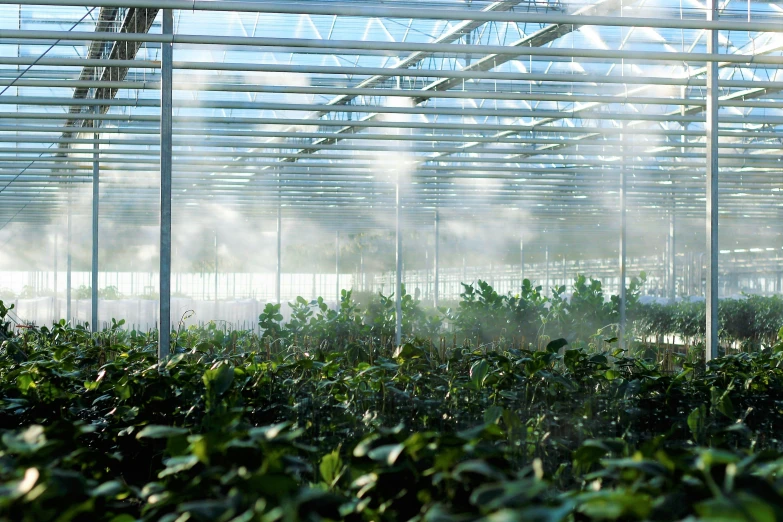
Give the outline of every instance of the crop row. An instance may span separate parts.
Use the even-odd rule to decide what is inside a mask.
[[[155,336],[115,327],[97,334],[62,323],[16,335],[4,323],[0,360],[0,520],[130,521],[423,520],[682,520],[779,520],[783,518],[783,446],[778,438],[783,428],[783,342],[761,352],[735,354],[704,363],[684,363],[680,371],[668,374],[646,360],[627,356],[613,337],[575,347],[562,337],[538,346],[521,347],[508,336],[477,347],[468,340],[475,332],[462,332],[465,342],[444,350],[423,338],[393,348],[378,342],[372,351],[365,344],[387,333],[386,314],[367,324],[346,292],[340,311],[299,302],[299,317],[284,327],[269,308],[264,336],[193,327],[176,333],[176,351],[170,359],[157,361]],[[454,321],[478,314],[479,305],[521,311],[518,301],[486,299],[488,290],[481,286],[478,295],[468,295],[461,310],[451,312]],[[577,326],[576,318],[545,323],[552,334],[560,324]],[[407,328],[427,328],[430,323],[413,317]],[[588,307],[572,299],[573,314]]]

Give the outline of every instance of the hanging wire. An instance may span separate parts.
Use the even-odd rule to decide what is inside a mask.
[[[15,85],[16,82],[20,80],[22,76],[23,76],[52,50],[56,46],[63,40],[58,39],[38,57],[23,71],[7,86],[0,92],[0,96],[2,95]],[[75,28],[91,14],[97,7],[93,7],[78,21],[71,26],[68,30],[68,32],[72,31]]]

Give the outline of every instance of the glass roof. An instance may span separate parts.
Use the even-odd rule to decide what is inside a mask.
[[[174,11],[174,221],[180,223],[212,218],[201,210],[216,204],[256,220],[274,219],[279,205],[284,216],[347,230],[387,228],[394,215],[397,181],[408,227],[430,226],[435,212],[461,219],[506,218],[544,228],[575,220],[584,226],[617,220],[620,170],[626,170],[629,212],[639,220],[660,218],[672,210],[682,218],[705,219],[706,4],[688,0],[572,2],[522,1],[395,1],[199,2]],[[49,223],[63,218],[70,200],[76,213],[89,213],[94,159],[100,168],[101,218],[131,225],[154,225],[159,219],[160,12],[149,2],[103,2],[92,8],[51,0],[50,5],[0,3],[0,222]],[[783,28],[783,8],[773,1],[723,1],[720,20],[737,28],[720,30],[720,219],[747,225],[781,223],[781,140],[783,136]],[[424,11],[442,10],[440,20]]]

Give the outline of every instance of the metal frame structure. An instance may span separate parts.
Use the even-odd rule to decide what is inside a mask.
[[[277,229],[277,296],[279,300],[281,232],[315,221],[326,233],[343,234],[395,227],[398,275],[402,269],[402,231],[435,229],[434,292],[438,300],[440,229],[453,221],[504,215],[518,234],[523,275],[526,247],[555,230],[567,245],[588,241],[602,224],[620,235],[618,272],[625,279],[626,231],[636,223],[671,223],[669,258],[674,273],[674,224],[707,220],[708,358],[717,354],[718,227],[751,230],[762,225],[780,227],[783,118],[783,9],[770,1],[709,1],[708,8],[667,0],[651,4],[642,0],[508,0],[463,2],[455,0],[368,2],[216,2],[200,0],[36,0],[20,4],[0,0],[0,229],[11,223],[49,224],[67,218],[66,247],[70,272],[71,216],[85,212],[77,202],[84,188],[92,182],[96,217],[117,223],[160,226],[161,357],[169,352],[172,235],[181,223],[213,220],[207,206],[227,206],[267,229]],[[94,222],[94,268],[97,272],[97,218]]]

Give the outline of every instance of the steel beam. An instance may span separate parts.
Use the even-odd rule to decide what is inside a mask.
[[[465,9],[393,7],[392,6],[327,3],[295,2],[217,2],[208,0],[27,0],[24,5],[79,6],[175,9],[186,11],[214,11],[304,15],[341,16],[375,18],[493,21],[535,24],[556,24],[585,26],[638,27],[688,29],[726,30],[742,32],[783,32],[783,25],[773,22],[730,20],[725,21],[656,17],[631,17],[560,14],[551,12],[497,11],[484,11]],[[0,4],[19,4],[11,0],[0,0]]]
[[[65,31],[19,30],[5,30],[1,33],[4,38],[35,41],[63,40],[68,42],[107,41],[141,43],[146,42],[162,44],[208,45],[250,47],[263,47],[270,51],[283,50],[295,53],[319,53],[338,54],[340,50],[348,54],[393,56],[409,52],[442,53],[459,55],[486,54],[556,58],[576,58],[606,60],[630,60],[652,62],[665,61],[690,63],[718,61],[735,64],[755,64],[783,65],[783,56],[761,56],[753,54],[723,54],[719,56],[706,53],[668,51],[638,51],[585,48],[525,47],[523,52],[519,46],[489,45],[460,45],[413,42],[400,42],[357,40],[329,40],[327,50],[324,40],[295,38],[242,37],[237,36],[180,34],[171,36],[139,33],[84,33]],[[783,32],[783,24],[774,24],[774,31],[764,28],[765,32]],[[589,15],[574,25],[582,26],[588,24]],[[699,29],[708,29],[715,26],[701,22]],[[609,17],[610,20],[628,21],[632,18]],[[637,27],[644,26],[623,23],[622,27]],[[739,26],[732,29],[740,32]]]
[[[336,282],[335,286],[336,294],[336,305],[339,310],[341,298],[340,277],[340,233],[339,229],[336,233],[335,242],[335,268]]]
[[[214,235],[214,262],[215,268],[214,273],[215,277],[214,282],[214,302],[217,308],[218,301],[218,287],[219,271],[218,236],[218,232],[215,228]]]
[[[667,290],[669,300],[673,303],[677,296],[676,247],[676,238],[675,231],[676,223],[675,210],[676,212],[674,199],[672,196],[671,204],[671,208],[669,212],[668,241],[668,255],[667,280],[669,286]]]
[[[69,185],[67,188],[67,215],[66,248],[66,293],[65,297],[66,303],[66,321],[69,322],[72,320],[72,222],[73,218],[72,209],[72,189]]]
[[[440,218],[439,213],[436,209],[434,220],[434,255],[433,260],[434,284],[433,303],[436,308],[439,306],[439,285],[440,277],[439,254],[439,244]]]
[[[276,268],[275,291],[276,304],[281,304],[282,297],[281,292],[282,262],[281,264],[282,248],[282,209],[279,203],[277,208],[276,231]]]
[[[545,247],[545,278],[544,289],[545,295],[549,296],[551,292],[551,286],[549,282],[550,278],[550,274],[549,270],[550,266],[549,261],[549,247],[547,244]]]
[[[620,348],[625,348],[626,320],[626,268],[627,246],[627,226],[626,203],[627,185],[626,187],[627,175],[627,167],[626,156],[624,153],[621,165],[620,172],[619,194],[620,206],[620,226],[619,249],[619,334]]]
[[[99,303],[98,286],[99,254],[99,210],[100,188],[100,146],[96,144],[93,154],[92,175],[92,244],[91,267],[91,319],[90,326],[93,333],[100,331],[98,312]],[[96,130],[93,135],[95,141],[99,140],[99,134]],[[94,120],[93,125],[94,129],[97,129],[99,122]],[[96,105],[95,112],[99,112],[99,108]]]
[[[402,339],[402,241],[401,218],[401,192],[400,181],[398,177],[395,184],[395,258],[396,262],[395,287],[395,345],[400,347]]]
[[[160,300],[158,358],[163,359],[168,357],[170,353],[171,315],[171,259],[172,237],[171,227],[172,207],[172,112],[173,46],[167,43],[162,45],[161,54],[162,79],[160,97],[160,217]],[[163,9],[163,35],[173,35],[173,15],[171,9]]]
[[[53,283],[54,303],[55,319],[56,321],[60,319],[60,309],[57,288],[58,290],[58,250],[59,234],[57,229],[54,233],[53,256]]]
[[[718,356],[718,344],[719,318],[718,314],[719,266],[718,226],[719,222],[718,188],[719,176],[718,136],[720,96],[718,88],[718,62],[710,60],[707,64],[707,104],[705,129],[706,133],[706,203],[707,271],[705,360],[708,362]],[[719,50],[719,31],[714,29],[707,32],[707,52],[717,58]],[[719,19],[718,0],[709,0],[707,18],[710,23]]]
[[[520,255],[521,275],[521,279],[523,283],[525,279],[525,258],[524,243],[524,239],[520,237]]]

